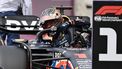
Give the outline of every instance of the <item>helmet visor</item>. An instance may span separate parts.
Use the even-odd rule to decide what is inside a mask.
[[[53,27],[51,26],[56,26],[61,23],[59,19],[51,19],[53,20],[49,20],[45,21],[43,25],[41,26],[45,29],[47,29]]]

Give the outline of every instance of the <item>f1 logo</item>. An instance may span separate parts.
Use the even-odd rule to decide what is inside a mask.
[[[122,13],[122,6],[103,6],[94,14],[99,15],[105,15],[111,13],[117,15],[121,15]]]

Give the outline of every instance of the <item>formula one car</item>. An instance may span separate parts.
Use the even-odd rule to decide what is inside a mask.
[[[11,46],[6,46],[6,42],[5,44],[4,41],[0,40],[1,44],[0,49],[0,69],[91,69],[92,65],[91,47],[90,43],[91,37],[91,32],[89,28],[90,24],[89,19],[87,22],[87,18],[89,17],[80,17],[82,16],[71,17],[73,24],[68,25],[68,27],[65,24],[62,31],[62,27],[60,32],[60,28],[59,27],[52,27],[48,29],[41,30],[39,20],[39,18],[35,16],[6,16],[0,18],[0,31],[7,33],[10,32],[14,33],[29,34],[36,33],[36,37],[34,40],[30,40],[18,39],[12,40],[15,45]],[[55,43],[57,39],[49,40],[44,40],[42,37],[43,34],[46,33],[50,34],[52,36],[56,36],[57,31],[58,33],[66,31],[67,30],[70,42],[68,46],[66,44],[67,42],[64,38],[61,42],[60,40],[60,46],[55,44]],[[42,42],[42,43],[39,41],[43,40],[45,43]],[[88,34],[86,35],[84,37],[84,34]],[[65,30],[64,28],[66,27],[67,27]],[[79,17],[79,21],[78,19]]]

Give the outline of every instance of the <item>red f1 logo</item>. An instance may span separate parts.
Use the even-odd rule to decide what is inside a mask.
[[[103,6],[94,14],[99,15],[107,15],[105,14],[111,13],[117,15],[121,15],[122,13],[122,6]]]

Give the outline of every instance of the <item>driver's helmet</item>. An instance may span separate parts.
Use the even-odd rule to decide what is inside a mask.
[[[40,17],[41,25],[44,29],[51,28],[53,26],[55,26],[59,24],[59,22],[60,24],[62,20],[61,19],[61,15],[59,11],[55,8],[47,8],[49,9],[45,9],[42,13]]]

